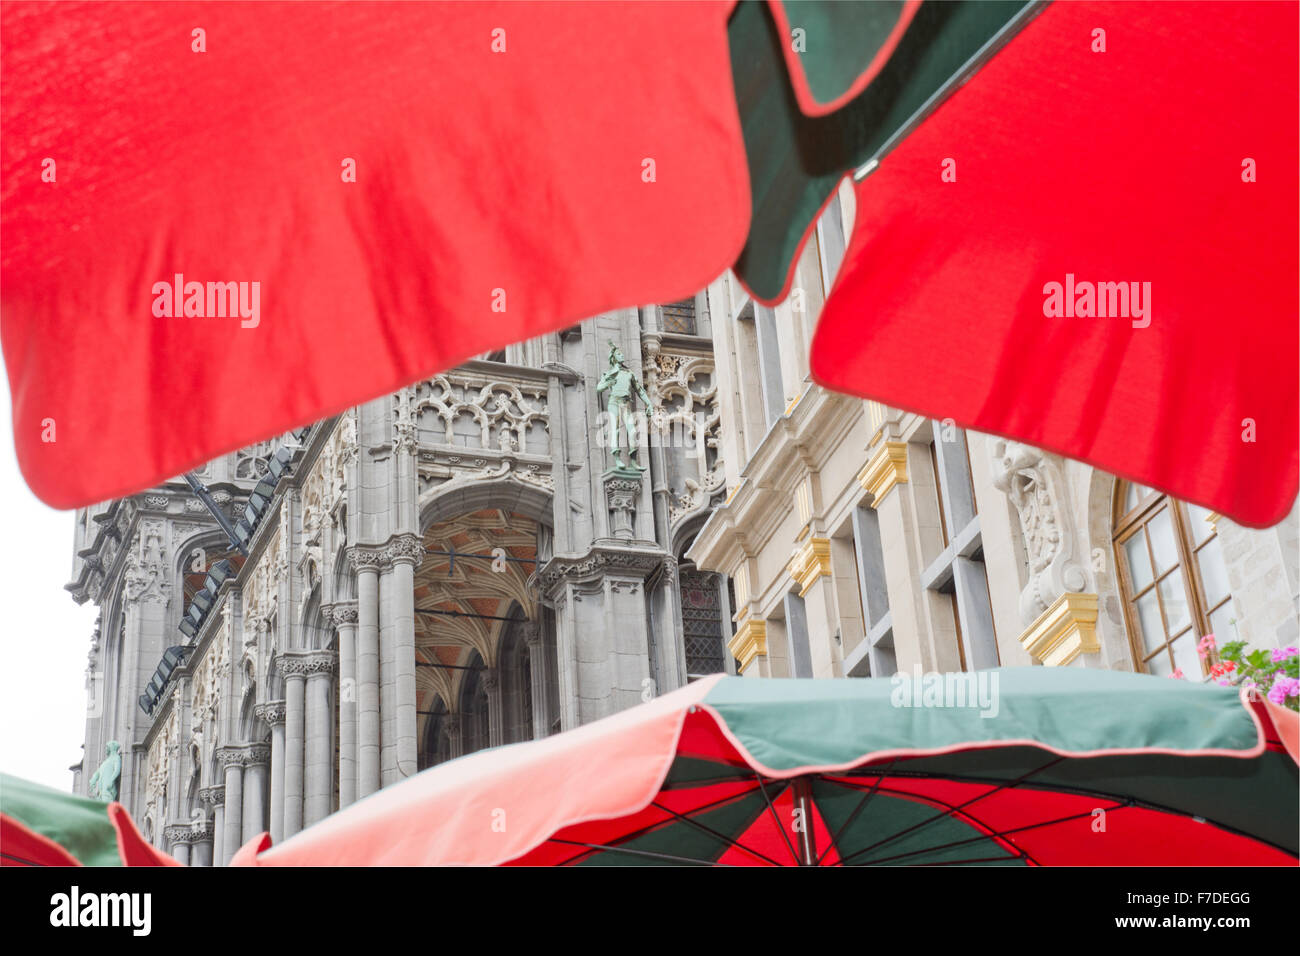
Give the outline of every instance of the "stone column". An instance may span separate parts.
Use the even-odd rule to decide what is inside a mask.
[[[272,748],[267,744],[250,744],[243,747],[242,761],[244,768],[241,845],[256,837],[267,829],[266,797],[268,769]]]
[[[242,747],[223,747],[219,753],[219,759],[223,766],[225,783],[224,791],[226,812],[223,829],[222,865],[228,865],[240,846],[242,834],[243,780]]]
[[[191,836],[189,824],[171,824],[166,827],[164,832],[168,845],[170,855],[183,865],[190,866],[190,844]]]
[[[356,654],[357,666],[356,680],[357,730],[357,799],[362,798],[380,789],[379,638],[379,597],[378,574],[382,559],[379,553],[370,549],[354,547],[349,550],[350,563],[357,572],[358,613]]]
[[[215,786],[201,789],[199,795],[204,805],[211,813],[212,824],[206,853],[209,866],[223,865],[221,858],[224,846],[224,786]]]
[[[190,865],[200,867],[211,867],[213,863],[213,848],[214,832],[212,824],[205,821],[201,823],[195,823],[191,825],[191,842]]]
[[[482,677],[488,703],[489,747],[499,746],[505,742],[505,722],[500,670],[498,666],[484,670]]]
[[[308,826],[321,820],[331,812],[333,751],[332,678],[335,666],[335,653],[331,650],[316,650],[301,655],[307,672],[306,699],[306,745],[304,825]]]
[[[533,735],[536,740],[548,735],[553,717],[550,711],[550,700],[548,684],[549,675],[554,673],[555,666],[553,648],[545,641],[540,621],[533,621],[525,625],[524,640],[529,650],[530,660]]]
[[[278,660],[285,679],[285,726],[282,836],[285,840],[302,829],[304,785],[305,686],[306,673],[300,660],[287,653]]]
[[[255,715],[271,727],[270,759],[270,810],[269,831],[274,845],[282,841],[285,799],[285,754],[286,702],[282,700],[258,705],[255,710]]]
[[[397,780],[412,776],[418,771],[417,702],[415,671],[415,639],[414,574],[425,554],[423,542],[416,534],[403,534],[392,540],[384,553],[392,563],[392,595],[394,698],[395,707],[393,725],[395,737]]]
[[[449,747],[449,759],[453,759],[463,755],[463,740],[461,732],[461,726],[462,720],[459,714],[450,714],[443,720],[443,733],[447,736]]]
[[[338,631],[340,690],[339,713],[339,794],[340,809],[349,805],[357,798],[358,782],[357,769],[357,660],[356,656],[358,611],[356,602],[335,605],[332,610],[332,619]]]

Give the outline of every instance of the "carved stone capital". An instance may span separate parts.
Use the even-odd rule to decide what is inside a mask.
[[[404,563],[416,568],[420,566],[425,556],[425,550],[423,542],[419,536],[412,534],[397,535],[389,541],[384,549],[384,555],[387,562],[394,564]]]
[[[747,616],[727,643],[728,650],[736,659],[742,672],[760,655],[766,656],[768,652],[766,636],[766,623],[764,619]]]
[[[245,767],[270,764],[270,745],[266,743],[245,744],[241,749],[241,764]]]
[[[1098,594],[1064,593],[1019,637],[1021,645],[1037,660],[1048,666],[1059,666],[1069,664],[1082,653],[1097,653],[1101,650],[1095,631],[1098,614]]]
[[[376,571],[381,570],[385,564],[385,559],[383,549],[379,547],[362,545],[354,545],[347,549],[348,558],[353,569],[358,572],[371,570]]]
[[[191,844],[194,840],[191,824],[174,823],[164,827],[164,836],[170,846],[185,845]]]
[[[213,839],[214,831],[213,823],[207,820],[195,821],[189,824],[190,836],[189,843],[194,844],[209,842]]]
[[[869,460],[857,476],[860,485],[874,496],[869,505],[875,509],[895,486],[908,481],[907,462],[907,443],[900,441],[885,441],[877,445]]]
[[[217,760],[224,770],[234,766],[243,766],[243,747],[236,745],[234,746],[227,746],[219,748],[217,752]]]
[[[283,699],[258,705],[254,709],[255,717],[273,727],[283,725],[286,719],[286,703]]]
[[[546,592],[553,592],[566,582],[580,583],[594,581],[611,574],[640,577],[643,581],[663,566],[666,554],[660,551],[642,548],[626,548],[596,547],[582,557],[553,557],[536,573],[539,586]]]
[[[796,547],[788,566],[791,576],[800,585],[800,597],[805,596],[821,576],[831,576],[831,545],[829,539],[809,536],[800,546]]]
[[[481,678],[484,688],[489,694],[493,693],[501,686],[501,681],[499,671],[495,668],[491,668],[483,670]]]
[[[278,658],[278,666],[285,677],[322,675],[333,673],[337,656],[333,650],[311,650],[309,651],[293,651],[287,652]]]
[[[356,601],[344,602],[333,604],[330,611],[330,621],[337,627],[349,624],[355,624],[359,621],[358,607]]]
[[[224,785],[219,785],[200,789],[198,795],[201,802],[206,806],[214,809],[224,805]]]

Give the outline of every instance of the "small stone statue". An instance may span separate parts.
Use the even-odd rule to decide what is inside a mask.
[[[609,367],[602,376],[596,388],[597,393],[611,390],[607,408],[608,419],[609,449],[611,455],[615,460],[617,469],[638,474],[645,470],[634,459],[638,446],[638,430],[634,407],[633,389],[642,398],[648,411],[652,405],[652,401],[639,380],[627,366],[621,349],[611,339],[609,355]],[[620,438],[621,433],[626,433],[626,451],[622,450]]]
[[[106,803],[118,800],[119,781],[122,767],[121,758],[119,754],[120,746],[116,740],[110,740],[105,747],[106,757],[89,781],[89,795]]]

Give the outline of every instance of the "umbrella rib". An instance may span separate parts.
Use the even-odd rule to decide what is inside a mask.
[[[842,865],[852,858],[898,839],[907,834],[945,818],[986,797],[1001,790],[1013,788],[1033,776],[1062,761],[1065,757],[1057,757],[1047,763],[1028,772],[1015,780],[1001,784],[960,804],[917,823],[877,842],[854,852],[840,861]]]
[[[616,852],[665,860],[706,866],[725,865],[712,861],[685,857],[612,845],[587,843],[578,841],[573,841],[552,837],[550,842],[582,847],[596,851]]]
[[[753,790],[749,790],[721,797],[709,803],[699,806],[694,812],[706,811],[740,799],[748,795]],[[663,826],[669,821],[663,820],[657,820],[619,838],[624,841],[634,840]],[[579,846],[597,846],[579,841],[566,840],[552,836],[546,841]],[[558,865],[566,865],[584,854],[578,854]]]
[[[733,846],[750,854],[774,866],[781,866],[775,860],[743,844],[737,839],[733,839],[694,819],[689,816],[680,813],[653,800],[651,805],[696,828],[717,839],[725,846],[729,847]],[[702,812],[705,808],[697,808],[690,812],[694,813]]]
[[[775,824],[782,836],[791,854],[792,859],[796,865],[800,864],[800,859],[783,825],[767,792],[762,777],[755,772],[754,776],[764,797]]]
[[[884,778],[884,774],[880,774],[849,816],[830,838],[829,846],[817,857],[816,865],[820,866],[823,860],[832,849],[838,849],[838,839],[854,821],[877,791]],[[893,758],[885,769],[885,774],[897,762],[897,758]]]
[[[986,826],[991,832],[948,843],[907,852],[870,861],[867,865],[878,865],[912,856],[934,852],[988,839],[1001,838],[1039,828],[1051,826],[1061,823],[1092,816],[1094,811],[1090,810],[1051,820],[1000,831],[980,821],[982,825]],[[1128,803],[1117,803],[1113,806],[1104,808],[1107,813],[1133,805]],[[1028,858],[1037,863],[1023,848],[1017,847]]]

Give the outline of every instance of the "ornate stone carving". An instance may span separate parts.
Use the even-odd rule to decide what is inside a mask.
[[[272,727],[283,724],[286,719],[286,702],[282,700],[268,702],[255,706],[254,713],[257,718]]]
[[[333,605],[330,610],[330,619],[336,628],[348,624],[356,624],[359,619],[358,607],[356,602],[345,602]]]
[[[1021,594],[1020,605],[1022,624],[1031,624],[1064,594],[1084,592],[1088,587],[1088,576],[1077,552],[1078,537],[1071,524],[1062,470],[1052,456],[1025,444],[991,436],[989,442],[994,485],[1007,494],[1017,512],[1027,553],[1029,578]]]
[[[164,510],[167,508],[169,499],[164,495],[145,495],[144,502],[145,507],[154,510]]]
[[[331,650],[314,650],[310,651],[295,651],[287,652],[278,658],[278,666],[285,677],[301,675],[308,676],[333,673],[336,661],[336,654]]]
[[[205,806],[213,810],[224,805],[224,784],[200,789],[198,792],[199,799]]]
[[[371,546],[354,546],[347,548],[349,562],[355,571],[380,570],[384,567],[386,561],[383,549]]]
[[[194,841],[194,836],[192,825],[187,823],[178,823],[165,826],[163,832],[169,846],[188,845]]]
[[[628,540],[635,538],[636,503],[641,491],[641,478],[621,477],[614,473],[606,476],[604,482],[611,523],[611,531],[615,536]]]
[[[540,586],[548,592],[564,581],[590,581],[608,574],[632,574],[644,579],[662,566],[666,555],[662,552],[645,549],[632,550],[596,548],[582,558],[554,557],[537,572],[537,579]]]
[[[141,523],[127,558],[123,579],[124,583],[124,594],[128,602],[167,604],[170,596],[168,565],[168,550],[164,542],[164,522],[160,520],[148,520]]]
[[[424,544],[419,536],[412,534],[404,534],[392,538],[384,547],[383,554],[387,563],[408,563],[415,567],[419,567],[425,556]]]
[[[549,455],[549,436],[547,432],[547,393],[545,384],[515,383],[474,371],[455,369],[412,387],[411,419],[421,440],[428,444],[464,445],[507,452],[530,452],[540,455]]]
[[[667,352],[651,347],[646,349],[643,370],[650,398],[650,441],[653,446],[682,449],[682,454],[666,456],[667,469],[669,521],[671,527],[708,507],[713,498],[725,488],[725,463],[721,456],[720,414],[714,362],[711,355]]]

